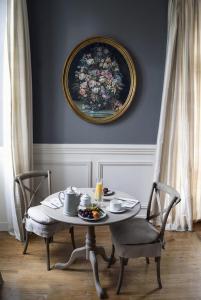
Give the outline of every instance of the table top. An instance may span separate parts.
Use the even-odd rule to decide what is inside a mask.
[[[59,208],[56,209],[45,206],[42,205],[42,209],[45,214],[54,219],[58,221],[64,222],[75,225],[88,226],[100,226],[109,225],[113,223],[120,222],[131,218],[137,215],[140,211],[141,207],[140,203],[136,204],[133,209],[126,209],[126,211],[121,213],[112,213],[107,210],[107,206],[109,206],[109,201],[115,197],[133,198],[132,196],[126,193],[118,191],[115,191],[115,195],[113,196],[108,196],[103,198],[108,200],[103,201],[103,207],[100,207],[106,212],[107,216],[105,218],[97,221],[91,220],[93,221],[88,221],[84,220],[77,216],[68,216],[64,214],[63,213],[63,207]],[[86,193],[90,195],[93,202],[94,194],[94,189],[90,188],[81,188],[78,190],[82,193]],[[48,198],[57,196],[59,194],[57,193],[50,195]]]

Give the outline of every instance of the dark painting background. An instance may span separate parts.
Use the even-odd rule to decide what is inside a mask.
[[[68,75],[68,80],[69,78],[68,84],[71,96],[73,100],[77,100],[79,96],[77,91],[73,88],[73,84],[75,80],[75,71],[78,70],[76,66],[80,65],[80,61],[84,54],[93,53],[93,48],[95,47],[102,46],[109,50],[111,52],[110,53],[109,57],[113,60],[114,60],[118,63],[122,77],[123,88],[121,92],[120,90],[119,97],[119,99],[122,104],[126,101],[129,92],[130,86],[130,74],[129,70],[128,65],[122,54],[116,49],[110,45],[103,43],[94,43],[92,44],[87,46],[81,49],[75,56],[71,64]]]

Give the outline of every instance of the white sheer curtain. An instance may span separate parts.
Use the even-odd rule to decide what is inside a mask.
[[[176,188],[181,193],[181,202],[176,208],[170,216],[168,225],[169,229],[182,230],[192,230],[192,221],[201,219],[201,157],[200,153],[201,145],[201,0],[169,0],[168,23],[168,36],[164,84],[158,136],[155,173],[155,180],[159,180],[167,183]]]
[[[32,88],[31,67],[30,48],[28,22],[28,17],[27,13],[26,0],[7,0],[7,21],[4,57],[3,91],[4,111],[4,127],[3,125],[4,136],[5,162],[4,175],[5,199],[8,213],[9,231],[14,234],[18,240],[23,238],[21,207],[19,196],[15,202],[14,195],[14,186],[13,181],[16,174],[30,170],[32,166]]]

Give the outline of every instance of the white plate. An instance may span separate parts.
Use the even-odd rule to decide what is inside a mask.
[[[108,207],[106,208],[107,210],[108,211],[112,213],[116,213],[116,214],[125,212],[127,209],[128,208],[122,208],[121,210],[115,211],[117,210],[112,210]]]

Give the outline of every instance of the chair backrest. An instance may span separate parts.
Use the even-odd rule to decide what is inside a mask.
[[[20,192],[20,196],[22,197],[24,205],[24,214],[26,215],[27,211],[33,204],[36,198],[36,196],[39,197],[39,192],[43,189],[45,181],[47,181],[47,192],[49,196],[51,193],[51,172],[52,171],[48,170],[46,171],[31,171],[17,175],[15,178],[15,184],[16,182],[18,184]],[[16,195],[16,189],[15,191],[15,197]]]
[[[160,223],[161,228],[160,230],[159,239],[163,242],[164,237],[164,233],[168,217],[171,210],[171,209],[181,201],[180,194],[173,188],[163,183],[158,182],[154,182],[152,188],[148,205],[147,212],[147,219],[148,221],[160,218]],[[154,206],[156,211],[152,214],[151,215],[151,211]]]

